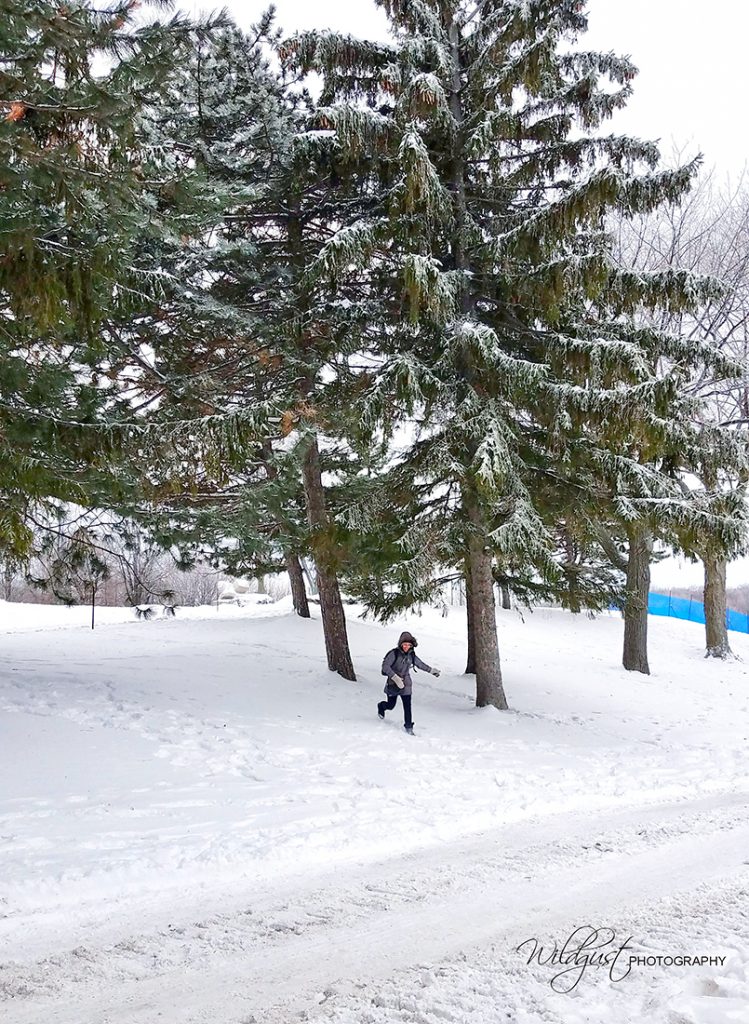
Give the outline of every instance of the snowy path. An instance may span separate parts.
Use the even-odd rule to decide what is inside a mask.
[[[624,673],[619,665],[620,621],[540,612],[521,622],[515,614],[499,616],[510,712],[474,708],[463,669],[463,621],[427,615],[388,628],[349,622],[359,682],[348,684],[321,668],[320,625],[256,607],[249,612],[203,611],[174,622],[113,621],[99,629],[22,630],[0,636],[0,1020],[5,1024],[283,1024],[302,1019],[348,1024],[600,1024],[749,1024],[749,773],[749,637],[733,640],[744,661],[704,662],[698,626],[654,620],[651,678]],[[550,990],[551,968],[526,964],[515,946],[533,935],[561,941],[585,923],[633,936],[638,948],[670,954],[731,955],[724,967],[639,968],[615,985],[600,970],[567,995]],[[417,676],[415,704],[418,737],[405,737],[395,717],[381,724],[373,712],[383,684],[378,663],[403,625],[415,629],[424,659],[443,667],[441,679]]]
[[[593,821],[584,815],[526,822],[477,839],[450,844],[421,855],[320,878],[290,889],[214,895],[212,917],[197,906],[159,930],[123,936],[113,945],[83,947],[21,968],[5,968],[0,978],[7,999],[3,1019],[10,1024],[149,1024],[163,1018],[173,1024],[237,1024],[255,1019],[283,1023],[314,1007],[322,1020],[352,1004],[369,1008],[387,977],[387,988],[399,987],[402,1015],[381,1020],[445,1020],[445,1010],[429,1016],[429,992],[419,997],[421,1017],[413,1016],[408,997],[433,983],[435,972],[453,969],[460,953],[486,960],[485,970],[510,975],[514,982],[544,975],[524,964],[516,945],[532,936],[552,935],[561,940],[579,926],[614,927],[623,938],[633,933],[635,952],[725,954],[727,943],[712,936],[710,948],[684,948],[683,930],[675,945],[657,949],[638,940],[637,923],[652,928],[658,902],[686,892],[720,893],[717,910],[724,917],[723,898],[742,900],[746,915],[749,880],[749,793],[703,798],[689,803],[608,814]],[[549,993],[548,1000],[563,1005],[573,997]],[[716,974],[714,967],[698,972],[703,982]],[[721,999],[719,1009],[728,1012],[734,1000]],[[494,943],[494,954],[473,953]],[[626,932],[618,923],[635,916]],[[459,1003],[467,996],[462,986],[455,995]],[[595,982],[587,975],[582,990]]]

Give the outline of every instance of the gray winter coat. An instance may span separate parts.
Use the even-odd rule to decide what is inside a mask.
[[[416,640],[409,632],[403,632],[399,639],[397,648],[388,652],[385,657],[382,664],[382,674],[389,677],[383,691],[389,696],[400,693],[407,696],[412,694],[412,681],[409,669],[413,667],[426,672],[431,672],[432,668],[417,657],[413,648],[407,653],[402,650],[400,645],[405,641],[409,641],[416,647]],[[401,690],[392,679],[392,675],[399,675],[406,685]]]

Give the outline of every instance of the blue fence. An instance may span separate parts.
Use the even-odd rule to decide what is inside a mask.
[[[704,604],[693,599],[677,597],[650,592],[648,603],[648,613],[655,615],[668,616],[705,624]],[[745,633],[749,633],[749,615],[728,608],[726,615],[726,627],[731,630]]]

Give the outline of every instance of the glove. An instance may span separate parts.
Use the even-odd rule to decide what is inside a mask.
[[[399,689],[403,689],[405,685],[404,681],[401,677],[394,673],[391,677],[391,681],[395,683]]]
[[[430,671],[432,675],[436,676],[434,677],[439,677],[441,673],[441,671],[439,668],[433,667]]]

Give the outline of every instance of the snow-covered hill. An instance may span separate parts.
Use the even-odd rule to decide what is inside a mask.
[[[130,612],[103,608],[96,631],[86,628],[87,610],[2,605],[0,692],[0,1004],[3,1021],[54,1024],[136,1024],[299,1020],[398,1022],[584,1022],[650,1020],[667,1024],[749,1021],[749,777],[749,676],[745,661],[705,662],[701,627],[673,620],[651,619],[651,677],[626,673],[620,666],[621,620],[615,615],[591,619],[547,610],[498,617],[509,712],[472,707],[472,679],[463,676],[465,619],[457,608],[445,620],[431,610],[384,627],[352,618],[349,629],[359,681],[348,683],[324,669],[320,622],[299,620],[283,606],[191,610],[175,620],[133,621]],[[633,936],[638,952],[726,956],[722,966],[639,966],[620,982],[592,967],[569,994],[551,989],[551,967],[528,963],[515,947],[531,935],[563,940],[585,923]],[[400,707],[382,724],[375,713],[382,692],[381,659],[405,627],[417,634],[421,658],[444,669],[441,678],[415,675],[413,739],[402,732]],[[731,635],[735,651],[749,656],[749,637]]]

